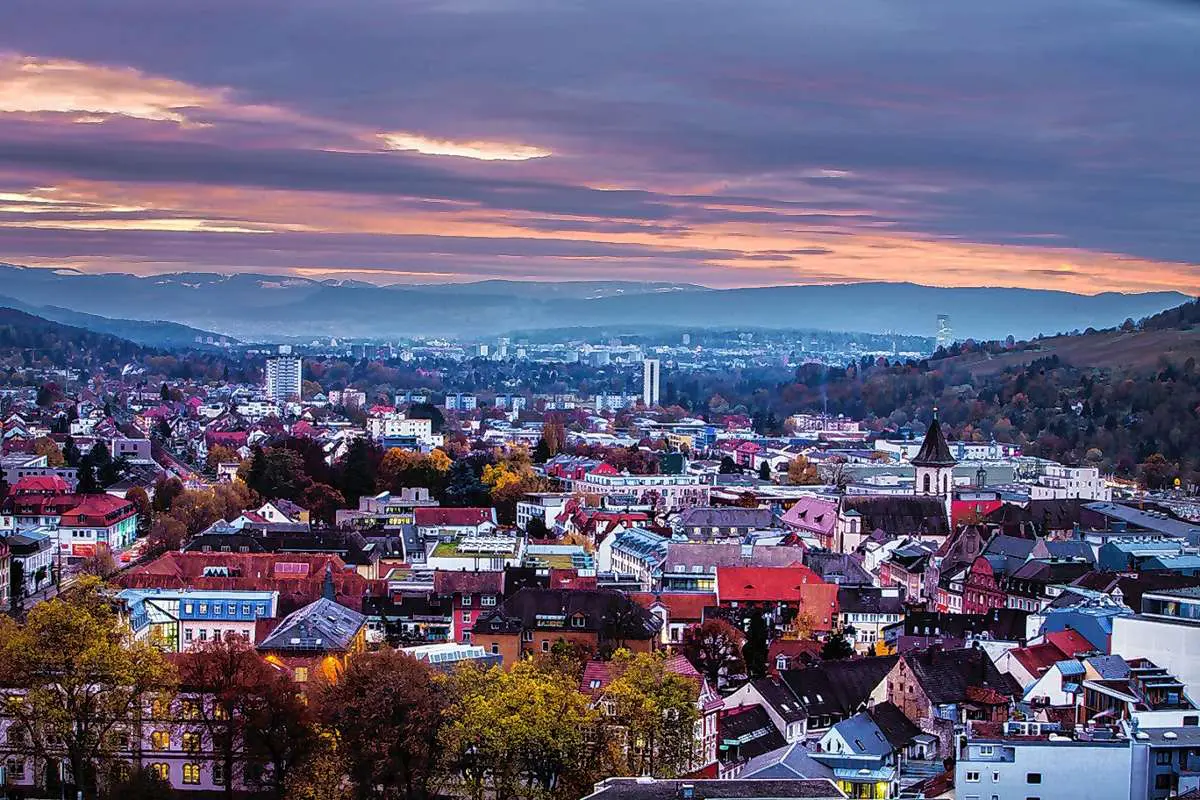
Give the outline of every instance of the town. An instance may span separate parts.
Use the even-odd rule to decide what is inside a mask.
[[[1100,455],[1065,464],[1017,436],[984,436],[979,419],[953,435],[938,405],[963,393],[917,398],[918,414],[846,415],[822,406],[780,415],[721,396],[695,397],[696,354],[715,344],[699,337],[667,349],[618,342],[535,358],[506,338],[456,353],[365,349],[350,355],[286,345],[168,356],[104,340],[104,364],[67,355],[10,361],[0,398],[3,434],[0,528],[0,768],[7,797],[537,798],[993,798],[1165,798],[1200,795],[1200,548],[1200,509],[1190,482],[1171,481],[1162,454],[1127,470]],[[830,370],[887,370],[888,354],[838,351],[825,357]],[[526,359],[554,388],[496,377]],[[436,388],[471,369],[473,390]],[[415,368],[425,380],[406,389],[392,383]]]

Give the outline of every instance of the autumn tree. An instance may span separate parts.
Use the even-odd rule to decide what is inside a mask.
[[[138,515],[138,535],[143,536],[148,533],[153,521],[153,512],[150,499],[145,489],[140,486],[134,486],[126,492],[125,499],[134,505]]]
[[[241,461],[236,451],[229,447],[222,445],[213,445],[208,451],[206,458],[206,466],[209,471],[215,473],[219,465],[218,464]]]
[[[118,734],[133,732],[140,710],[152,698],[172,691],[175,680],[174,672],[157,649],[147,642],[135,640],[95,578],[82,578],[68,594],[34,606],[23,625],[8,619],[0,620],[0,687],[19,687],[0,690],[3,713],[10,721],[10,737],[15,730],[37,758],[47,761],[65,753],[74,785],[87,798],[97,797],[99,778],[117,754]]]
[[[55,467],[62,467],[65,462],[64,455],[58,444],[54,440],[48,436],[43,436],[34,440],[33,448],[36,455],[42,456],[46,457],[48,466]]]
[[[683,639],[682,652],[701,674],[703,674],[714,689],[718,687],[722,675],[735,672],[742,667],[741,648],[744,637],[741,631],[722,619],[716,618],[686,630]]]
[[[153,510],[160,513],[170,511],[176,498],[184,492],[184,486],[177,477],[163,477],[157,480],[154,487],[152,506]]]
[[[847,627],[846,629],[830,636],[823,644],[820,655],[823,660],[842,660],[848,658],[854,654],[852,639],[855,635],[854,627]]]
[[[242,756],[250,714],[257,712],[260,697],[275,678],[275,670],[260,657],[250,643],[240,637],[232,636],[199,642],[178,661],[180,691],[196,698],[190,705],[194,720],[205,742],[201,752],[225,775],[224,794],[228,799],[234,796],[235,783],[244,777]]]
[[[423,800],[430,797],[440,752],[437,742],[446,717],[449,701],[445,681],[436,676],[427,664],[392,649],[358,656],[352,660],[337,681],[325,684],[317,693],[316,706],[321,723],[332,733],[353,787],[353,796],[358,800],[393,798],[399,800]]]
[[[789,462],[787,470],[788,484],[793,485],[816,485],[821,483],[821,478],[817,469],[804,455],[800,455]]]
[[[507,671],[496,668],[484,673],[472,666],[461,667],[450,679],[450,709],[439,739],[453,793],[475,800],[492,797],[525,800],[572,800],[587,793],[602,765],[601,755],[607,748],[598,730],[599,715],[580,691],[575,676],[554,670],[539,660],[519,660]]]
[[[765,678],[767,669],[768,637],[767,622],[761,610],[755,609],[751,612],[749,625],[745,642],[742,648],[742,655],[748,676],[752,679]]]
[[[694,728],[700,712],[697,707],[700,690],[697,680],[672,670],[663,654],[637,653],[621,650],[615,654],[610,666],[613,677],[604,690],[604,705],[611,710],[604,721],[611,734],[616,732],[618,745],[609,749],[610,756],[616,760],[617,775],[647,775],[659,778],[675,778],[694,770],[698,754]]]
[[[117,572],[118,566],[112,553],[106,546],[97,546],[93,554],[84,558],[77,567],[79,574],[105,580]]]
[[[302,693],[299,685],[285,672],[272,670],[245,696],[245,746],[247,757],[267,766],[260,781],[254,781],[278,800],[284,800],[293,775],[302,768],[312,754],[318,750],[320,738],[314,711]]]
[[[346,506],[345,498],[336,488],[324,483],[313,483],[305,490],[302,500],[303,505],[308,509],[312,520],[330,526],[334,524],[337,510]]]

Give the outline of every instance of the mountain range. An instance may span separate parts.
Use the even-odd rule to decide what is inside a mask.
[[[485,281],[463,284],[377,286],[357,281],[320,280],[254,274],[176,273],[143,277],[119,273],[98,274],[0,264],[0,293],[32,313],[99,331],[82,318],[65,318],[70,312],[103,317],[126,324],[167,319],[190,328],[173,334],[190,339],[211,331],[259,341],[318,336],[387,338],[420,335],[467,337],[497,336],[512,330],[649,324],[687,328],[728,327],[888,332],[930,336],[940,313],[950,315],[955,338],[1022,338],[1092,327],[1108,327],[1156,313],[1192,299],[1179,292],[1082,295],[1058,291],[991,287],[945,288],[906,283],[868,283],[716,289],[686,283]],[[142,336],[108,330],[140,342]]]

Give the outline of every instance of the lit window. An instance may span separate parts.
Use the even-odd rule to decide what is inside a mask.
[[[184,732],[182,735],[182,749],[186,752],[193,753],[199,751],[201,746],[200,735],[195,732]]]
[[[170,732],[163,730],[152,731],[151,738],[151,747],[153,750],[160,751],[168,750],[170,747]]]
[[[153,763],[149,765],[150,771],[163,781],[169,781],[170,777],[170,772],[169,765],[165,763]]]
[[[182,783],[190,785],[199,784],[200,780],[200,765],[193,763],[185,763],[183,766],[183,778]]]

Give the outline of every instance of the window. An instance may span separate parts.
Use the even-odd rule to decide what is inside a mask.
[[[225,784],[224,771],[224,765],[220,763],[214,763],[212,769],[212,781],[214,785],[222,786]]]
[[[200,751],[200,734],[194,732],[184,732],[182,735],[182,749],[186,752],[192,753]]]
[[[26,761],[22,758],[9,758],[6,763],[7,772],[10,779],[14,781],[22,781],[25,777],[25,767]]]
[[[307,682],[308,676],[308,667],[296,667],[294,674],[294,678],[296,682],[301,683]]]
[[[463,623],[471,623],[471,611],[463,611],[461,617]]]
[[[193,639],[193,630],[189,628],[184,630],[184,641],[190,643]]]
[[[163,730],[152,731],[151,738],[151,749],[158,751],[168,750],[170,747],[170,732]]]
[[[522,632],[522,641],[527,642],[533,642],[533,631],[527,630]]]
[[[1196,715],[1185,715],[1182,719],[1183,726],[1200,726],[1200,716]]]
[[[573,617],[571,621],[572,627],[579,628],[583,628],[586,624],[586,619],[582,616]]]
[[[208,606],[207,603],[200,603],[199,606],[199,614],[207,614],[208,610]]]
[[[998,783],[1000,779],[1000,773],[993,771],[992,774],[992,783]]]
[[[990,745],[981,745],[979,751],[980,756],[993,756],[994,752],[994,746]]]
[[[1039,784],[1042,782],[1042,778],[1041,773],[1027,773],[1027,784]]]
[[[980,778],[980,773],[976,771],[975,772],[969,771],[966,774],[965,778],[967,782],[979,782]]]
[[[463,594],[461,600],[461,605],[464,607],[468,607],[472,605],[473,601],[472,596],[468,594]]]
[[[184,610],[186,614],[193,614],[194,605],[190,602],[184,604]]]
[[[247,616],[251,614],[251,604],[247,603],[242,603],[241,608],[241,615]]]
[[[202,641],[207,641],[207,629],[199,629],[199,639]]]
[[[1155,784],[1155,788],[1158,790],[1171,790],[1171,774],[1167,773],[1156,775]]]
[[[498,643],[492,643],[490,650],[491,654],[498,655],[500,651]]]
[[[202,711],[200,701],[193,699],[189,699],[183,701],[180,705],[180,711],[181,715],[184,719],[193,720],[200,719],[202,715]]]
[[[541,648],[542,652],[550,652],[550,644],[549,640],[542,640],[541,644]]]
[[[213,615],[222,615],[224,606],[220,603],[213,603]]]
[[[1156,764],[1164,766],[1171,764],[1172,758],[1172,752],[1168,750],[1157,750],[1155,754]]]
[[[496,597],[493,595],[483,595],[481,598],[481,606],[496,606]]]
[[[162,780],[169,781],[170,777],[170,770],[168,764],[159,762],[161,763],[151,763],[149,766],[150,771]]]

